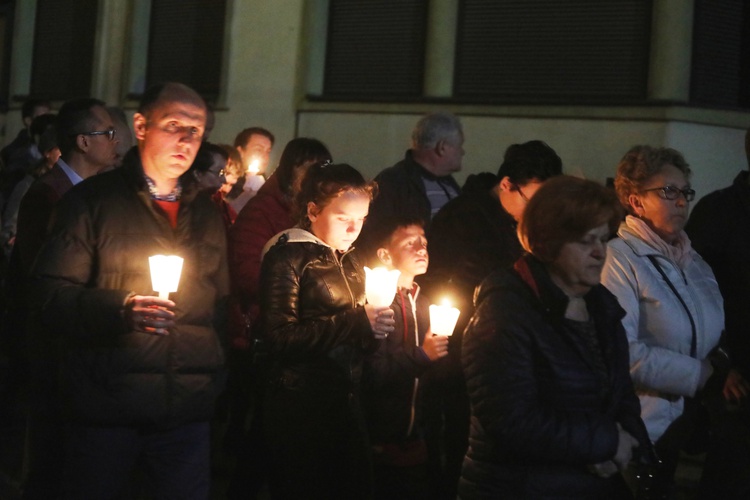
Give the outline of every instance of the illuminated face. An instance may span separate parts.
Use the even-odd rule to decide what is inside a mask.
[[[427,241],[423,228],[418,225],[412,225],[404,227],[399,227],[392,235],[387,245],[377,251],[379,259],[391,269],[398,269],[401,273],[399,284],[405,286],[409,286],[415,276],[423,274],[427,271],[429,260],[427,249]]]
[[[324,208],[320,209],[312,201],[308,205],[308,217],[311,222],[311,232],[331,247],[341,252],[345,252],[358,237],[365,219],[368,213],[370,200],[369,196],[360,192],[346,191],[333,199]]]
[[[536,193],[543,183],[541,181],[534,179],[522,185],[514,184],[507,176],[502,179],[498,185],[498,195],[504,209],[517,221],[519,221],[529,201]]]
[[[609,236],[609,226],[605,223],[585,233],[583,237],[578,240],[566,243],[562,246],[558,255],[553,262],[548,264],[548,269],[553,282],[559,286],[567,295],[579,297],[584,295],[594,286],[600,283],[601,273],[605,261]]]
[[[165,100],[153,108],[148,117],[136,112],[134,116],[134,127],[139,146],[144,172],[156,182],[157,186],[166,181],[172,183],[182,175],[192,164],[198,151],[205,128],[206,116],[206,108],[193,102],[181,101],[169,101]]]
[[[674,243],[685,226],[688,217],[689,203],[681,193],[675,200],[664,199],[660,191],[651,189],[669,186],[681,190],[690,189],[690,185],[682,171],[668,163],[656,174],[651,177],[645,184],[641,194],[630,195],[629,200],[635,214],[647,223],[655,233],[668,243]]]
[[[257,174],[264,174],[267,170],[268,165],[272,148],[272,143],[270,139],[264,135],[258,134],[252,134],[244,147],[236,147],[242,159],[243,166],[243,170],[247,171],[250,166],[257,169]]]

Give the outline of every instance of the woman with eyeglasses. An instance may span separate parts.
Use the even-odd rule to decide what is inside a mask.
[[[689,203],[696,195],[689,182],[690,170],[682,154],[674,149],[635,145],[618,164],[615,185],[617,195],[629,214],[619,228],[618,238],[611,241],[601,281],[615,295],[627,313],[623,321],[630,345],[630,370],[641,404],[641,415],[662,462],[657,483],[668,496],[671,492],[680,451],[699,451],[700,438],[707,436],[708,418],[705,403],[711,396],[738,399],[746,394],[748,386],[737,372],[731,371],[728,355],[719,345],[724,324],[723,301],[712,270],[692,248],[683,228],[688,218]]]

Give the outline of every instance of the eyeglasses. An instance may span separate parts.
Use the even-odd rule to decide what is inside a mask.
[[[528,198],[517,184],[512,184],[513,187],[519,194],[524,201],[524,202],[528,203],[529,202],[529,198]]]
[[[113,141],[115,138],[116,131],[114,128],[110,128],[110,129],[102,131],[84,132],[78,135],[96,136],[99,135],[106,135],[109,141]]]
[[[665,186],[663,187],[658,187],[644,190],[644,192],[657,191],[659,196],[664,199],[669,200],[677,200],[680,196],[680,195],[684,196],[685,200],[689,202],[695,198],[696,191],[690,188],[683,189],[679,189],[675,187],[671,186]]]

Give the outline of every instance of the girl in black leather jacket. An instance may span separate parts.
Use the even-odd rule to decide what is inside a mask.
[[[299,225],[274,237],[266,246],[261,269],[261,321],[270,356],[270,385],[263,407],[264,433],[268,444],[272,471],[271,492],[274,498],[369,498],[372,490],[372,476],[368,442],[359,402],[359,383],[364,352],[376,349],[377,342],[393,330],[393,311],[387,307],[378,309],[365,302],[364,271],[350,247],[360,232],[376,187],[349,165],[313,165],[306,175],[295,204],[299,215]]]

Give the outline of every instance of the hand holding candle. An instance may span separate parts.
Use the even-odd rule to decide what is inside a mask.
[[[456,308],[451,306],[450,302],[446,298],[441,305],[432,304],[429,308],[430,316],[430,329],[434,335],[439,335],[448,336],[452,335],[459,316],[461,312]]]
[[[174,314],[173,309],[175,305],[172,301],[153,296],[132,295],[127,299],[124,310],[124,317],[126,325],[129,330],[158,335],[168,335],[170,328],[174,326]]]
[[[432,362],[448,355],[448,336],[429,334],[425,336],[422,348],[427,356]]]
[[[129,329],[137,331],[159,335],[169,335],[169,330],[174,324],[174,313],[172,309],[176,305],[168,297],[170,292],[176,291],[180,278],[183,261],[181,257],[173,256],[156,255],[149,258],[149,263],[153,289],[158,293],[158,297],[137,295],[129,297],[125,305],[124,315],[126,323]]]

